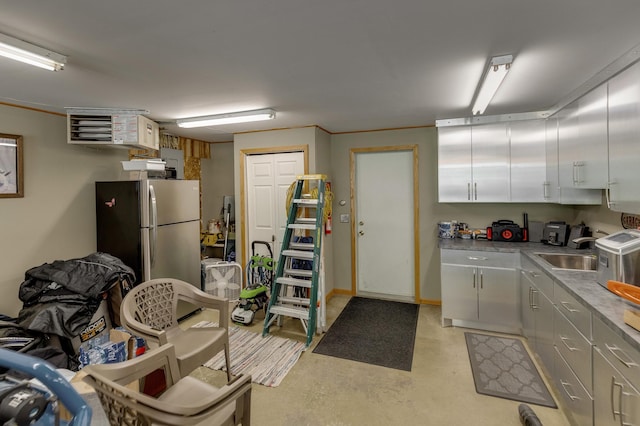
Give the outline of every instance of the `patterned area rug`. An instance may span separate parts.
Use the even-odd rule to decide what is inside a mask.
[[[230,344],[231,372],[235,375],[242,373],[252,375],[252,383],[256,383],[270,387],[275,387],[279,385],[298,360],[301,354],[306,348],[305,344],[294,340],[270,335],[263,337],[259,334],[248,331],[239,327],[229,326]],[[203,365],[215,370],[225,370],[224,353],[222,352]],[[209,323],[203,322],[193,326],[205,326]]]
[[[465,336],[477,393],[555,408],[557,406],[521,341],[517,339],[466,332]]]

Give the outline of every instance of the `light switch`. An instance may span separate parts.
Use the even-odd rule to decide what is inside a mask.
[[[349,223],[349,214],[340,214],[340,222],[343,223]]]

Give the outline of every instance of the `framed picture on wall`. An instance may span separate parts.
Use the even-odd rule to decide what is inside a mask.
[[[20,198],[24,196],[23,167],[23,136],[0,133],[0,198]]]

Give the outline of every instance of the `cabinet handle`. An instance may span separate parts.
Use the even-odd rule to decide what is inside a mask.
[[[475,256],[467,256],[468,260],[484,261],[489,259],[487,257]]]
[[[571,388],[572,386],[571,384],[562,380],[560,381],[563,388],[568,397],[573,401],[578,400],[580,400],[581,399],[577,396],[573,395],[569,392],[568,388]]]
[[[575,351],[579,350],[578,348],[569,346],[567,342],[567,341],[571,340],[568,338],[560,335],[560,339],[567,349],[572,352]]]
[[[579,161],[573,163],[573,174],[574,186],[577,186],[583,182],[582,178],[581,177],[581,170],[583,166],[584,168],[584,162],[579,162]]]
[[[469,181],[467,185],[468,189],[468,199],[470,202],[471,198],[471,184]]]
[[[474,200],[478,201],[477,200],[478,198],[477,189],[477,182],[474,182]]]
[[[473,275],[473,283],[472,281],[473,288],[476,288],[476,271],[474,268]]]
[[[629,368],[634,367],[638,367],[638,364],[631,360],[626,360],[622,359],[618,353],[619,352],[623,354],[627,359],[631,358],[621,349],[616,346],[610,346],[606,343],[605,346],[611,353],[613,355],[626,367]]]
[[[579,310],[570,308],[571,304],[568,302],[560,302],[561,304],[568,312],[573,313],[579,312]]]
[[[609,181],[607,187],[605,191],[605,195],[607,204],[607,207],[610,208],[613,206],[615,206],[616,203],[612,202],[611,199],[612,199],[611,194],[612,185],[614,185],[617,183],[614,181]]]
[[[547,199],[551,198],[549,196],[549,189],[550,183],[548,182],[543,182],[542,187],[543,185],[543,199],[547,200]]]
[[[622,391],[623,387],[622,383],[616,382],[615,377],[616,376],[612,376],[610,391],[610,398],[612,415],[614,420],[618,415],[622,426]],[[618,407],[618,411],[615,410],[614,389],[615,387],[619,387],[620,391],[619,394]]]
[[[481,269],[480,274],[480,288],[483,289],[483,272]]]
[[[527,273],[533,278],[537,278],[541,275],[540,274],[534,271],[528,270]]]
[[[531,298],[533,302],[530,307],[534,310],[538,309],[539,307],[536,300],[535,296],[536,296],[538,292],[539,291],[530,286],[531,294]]]

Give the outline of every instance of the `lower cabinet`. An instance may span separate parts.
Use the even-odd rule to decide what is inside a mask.
[[[528,339],[530,347],[538,354],[548,372],[552,374],[554,363],[554,326],[553,322],[554,308],[550,298],[549,288],[553,289],[553,281],[531,264],[524,263],[521,272],[521,297],[523,334]]]
[[[507,330],[519,332],[520,324],[519,291],[516,272],[517,259],[513,253],[478,253],[469,251],[441,250],[442,259],[441,270],[442,312],[443,324],[456,320],[472,323],[464,326],[487,329]]]
[[[632,347],[599,319],[594,317],[593,322],[594,347],[593,356],[594,415],[595,425],[640,425],[640,394],[638,390],[640,386],[640,353]]]
[[[555,357],[554,362],[554,373],[553,377],[559,394],[563,399],[565,407],[570,411],[575,423],[581,426],[593,424],[593,401],[591,395],[584,387],[582,383],[575,374],[557,349],[554,353]]]
[[[640,395],[631,382],[610,363],[605,357],[598,347],[594,351],[594,424],[598,426],[617,425],[640,425]]]

